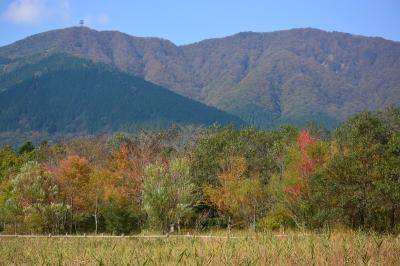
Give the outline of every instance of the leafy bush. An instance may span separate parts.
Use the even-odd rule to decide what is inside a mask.
[[[140,215],[137,210],[132,209],[131,205],[127,202],[120,202],[116,200],[111,200],[106,208],[105,208],[103,216],[104,218],[105,228],[107,232],[115,234],[122,234],[136,233],[140,232],[140,221],[141,223]]]
[[[295,224],[290,216],[290,215],[286,209],[282,208],[277,208],[272,210],[271,210],[267,215],[260,219],[258,223],[257,224],[257,229],[261,231],[276,230],[280,229],[281,228],[294,228]]]

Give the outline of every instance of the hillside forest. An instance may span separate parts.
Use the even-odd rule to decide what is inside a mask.
[[[360,113],[349,118],[334,131],[329,132],[311,124],[302,128],[284,125],[270,130],[215,125],[207,128],[184,126],[160,130],[148,130],[132,135],[120,133],[105,136],[72,138],[56,143],[43,142],[36,145],[28,142],[16,149],[5,145],[0,151],[0,228],[3,233],[34,234],[81,234],[85,233],[132,234],[147,230],[163,233],[193,230],[198,231],[223,228],[229,229],[250,228],[261,231],[285,228],[300,228],[312,230],[320,230],[326,228],[347,228],[388,232],[400,232],[400,108],[392,106],[382,111]]]
[[[74,133],[88,134],[121,131],[133,132],[138,128],[176,124],[209,125],[210,120],[223,125],[226,121],[249,125],[265,129],[278,127],[283,124],[290,124],[302,127],[309,121],[321,123],[332,129],[336,127],[350,116],[359,112],[380,110],[392,104],[400,105],[400,43],[376,37],[368,37],[308,28],[259,33],[255,32],[243,32],[220,38],[209,39],[186,45],[177,45],[168,40],[160,38],[137,37],[116,31],[99,31],[86,27],[72,27],[39,33],[0,48],[0,104],[3,108],[0,113],[0,144],[5,133],[14,137],[32,131],[47,135]],[[196,105],[196,112],[187,107]],[[51,108],[54,112],[47,112]]]

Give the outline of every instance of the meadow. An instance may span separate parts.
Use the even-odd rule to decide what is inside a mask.
[[[307,234],[290,233],[285,235],[278,235],[270,233],[251,233],[245,232],[233,234],[229,237],[223,234],[192,237],[184,236],[148,237],[142,236],[108,237],[39,237],[0,237],[0,257],[1,265],[178,265],[322,265],[400,265],[400,239],[392,235],[380,235],[373,233],[367,233],[350,231],[345,233],[317,234],[313,233]]]

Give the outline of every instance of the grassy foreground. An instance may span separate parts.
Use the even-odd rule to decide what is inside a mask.
[[[174,265],[178,264],[187,265],[400,265],[400,239],[396,237],[351,232],[349,233],[336,233],[329,235],[301,235],[291,234],[287,236],[277,236],[270,234],[252,234],[248,237],[226,238],[187,238],[183,237],[139,238],[127,237],[119,238],[59,238],[55,237],[47,238],[0,238],[0,265],[139,265]]]

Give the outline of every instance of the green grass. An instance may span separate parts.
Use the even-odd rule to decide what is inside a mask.
[[[178,264],[187,265],[400,265],[400,241],[398,237],[350,232],[348,233],[336,233],[329,235],[300,235],[292,234],[282,237],[275,236],[271,234],[250,234],[246,237],[240,238],[190,238],[176,237],[154,238],[135,238],[131,237],[115,238],[0,238],[0,265],[139,265],[174,265]]]

